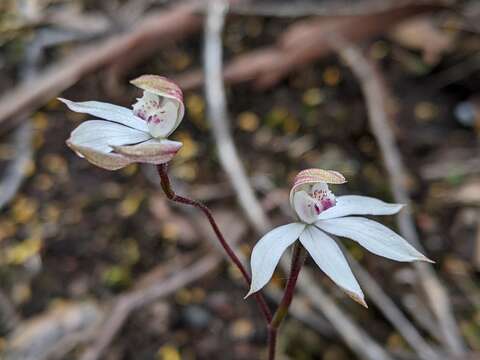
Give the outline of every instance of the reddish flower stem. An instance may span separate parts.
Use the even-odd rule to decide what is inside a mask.
[[[294,292],[298,277],[306,257],[306,253],[301,244],[297,242],[294,247],[291,265],[290,275],[286,285],[282,299],[269,325],[268,340],[268,360],[275,360],[276,348],[276,343],[277,331],[280,325],[288,313],[289,307],[293,299]]]
[[[172,201],[196,207],[202,211],[207,218],[221,245],[224,249],[227,255],[240,271],[248,286],[251,284],[251,277],[233,250],[225,239],[218,226],[209,208],[201,202],[177,195],[175,193],[171,186],[168,174],[168,164],[161,164],[156,166],[161,180],[161,186],[168,199]],[[258,291],[254,296],[254,297],[268,325],[272,320],[272,315],[268,306],[264,298]]]

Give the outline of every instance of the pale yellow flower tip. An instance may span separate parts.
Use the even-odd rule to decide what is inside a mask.
[[[344,176],[340,173],[336,171],[331,170],[317,169],[306,169],[299,172],[296,176],[294,180],[294,187],[300,185],[310,183],[314,183],[323,182],[329,184],[342,184],[347,182]]]
[[[307,184],[323,183],[332,184],[342,184],[348,182],[345,178],[340,172],[332,170],[316,169],[306,169],[299,172],[295,177],[293,185],[290,192],[290,202],[292,203],[294,192],[300,187]]]
[[[367,303],[366,303],[364,298],[353,292],[349,291],[348,291],[344,289],[344,290],[351,299],[353,299],[353,300],[366,308],[368,308],[368,307]]]
[[[183,104],[183,94],[179,86],[170,80],[164,77],[156,75],[149,75],[143,75],[135,79],[130,81],[130,83],[139,88],[145,91],[164,97],[168,97],[174,99]]]
[[[423,258],[422,258],[418,260],[423,261],[433,264],[437,263],[433,260],[432,260],[429,258],[423,255]]]

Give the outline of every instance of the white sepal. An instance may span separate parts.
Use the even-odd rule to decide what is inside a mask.
[[[401,262],[419,261],[424,261],[433,262],[419,252],[402,237],[383,225],[370,219],[359,217],[343,217],[334,219],[320,220],[315,223],[319,228],[329,233],[351,239],[357,242],[369,251],[377,255]]]
[[[260,239],[252,250],[251,259],[252,280],[250,289],[246,297],[260,290],[270,280],[281,257],[284,252],[292,243],[296,241],[304,230],[306,225],[302,223],[292,223],[290,224],[281,226],[274,229],[267,233]]]
[[[107,170],[117,170],[126,166],[133,162],[122,155],[118,154],[112,152],[108,153],[96,150],[94,148],[81,146],[82,145],[74,145],[67,139],[67,145],[79,156],[86,159],[91,163],[97,166]]]
[[[182,146],[182,142],[173,141],[166,139],[159,140],[157,139],[151,139],[136,145],[120,146],[112,146],[115,152],[125,156],[130,159],[136,162],[139,162],[155,164],[160,164],[165,163],[171,160]]]
[[[347,195],[343,196],[336,197],[336,205],[322,212],[318,217],[318,219],[329,219],[352,215],[391,215],[400,211],[405,205],[388,203],[375,198],[365,196],[353,195]]]
[[[349,265],[337,243],[330,237],[312,225],[309,225],[300,236],[300,241],[315,262],[326,275],[349,295],[353,299],[362,305],[367,307],[364,299],[364,295],[360,287],[351,270]]]
[[[82,123],[72,132],[68,142],[74,146],[80,146],[90,148],[102,152],[107,153],[113,150],[112,146],[129,145],[139,143],[147,140],[151,138],[149,134],[117,123],[101,120],[90,120]]]
[[[144,132],[148,132],[148,127],[146,122],[140,118],[134,115],[132,110],[124,107],[108,103],[95,101],[75,102],[61,98],[57,99],[67,105],[68,108],[74,112],[90,114],[90,115],[121,124]]]

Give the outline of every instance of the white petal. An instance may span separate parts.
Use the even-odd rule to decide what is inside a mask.
[[[389,215],[394,214],[401,210],[404,205],[398,204],[387,203],[375,198],[356,195],[347,195],[345,196],[340,196],[336,198],[336,205],[322,212],[318,217],[318,219],[330,219],[350,215]]]
[[[115,122],[141,131],[148,132],[148,127],[146,122],[140,118],[134,115],[132,110],[127,108],[112,104],[103,102],[92,101],[82,102],[75,102],[61,98],[57,98],[67,105],[70,110],[81,113],[86,113],[99,118]]]
[[[366,306],[363,293],[351,270],[349,265],[337,243],[330,237],[318,229],[314,226],[308,226],[300,236],[300,241],[312,257],[316,263],[326,275],[347,293],[351,297],[362,305]]]
[[[314,224],[326,232],[339,236],[349,238],[357,242],[372,253],[397,261],[406,262],[419,260],[426,261],[431,261],[418,251],[403,238],[388,228],[381,224],[372,220],[360,217],[345,217],[336,219],[320,220]]]
[[[167,139],[160,140],[156,139],[151,139],[136,145],[118,146],[112,146],[116,152],[136,161],[155,164],[160,164],[165,163],[171,160],[182,146],[181,142],[172,141]]]
[[[67,139],[67,145],[78,154],[77,155],[86,159],[91,163],[99,167],[109,170],[116,170],[124,167],[135,161],[129,159],[122,155],[114,153],[108,153],[96,150],[90,147],[76,146]]]
[[[112,146],[126,145],[139,143],[147,140],[151,138],[150,134],[116,123],[102,120],[90,120],[82,123],[72,132],[68,141],[74,146],[78,146],[90,148],[94,150],[106,153],[110,152],[113,150]]]
[[[263,236],[257,243],[253,249],[251,257],[252,280],[250,290],[246,297],[259,290],[270,280],[277,265],[282,255],[289,245],[296,241],[305,228],[306,225],[301,223],[292,223],[290,224],[281,226],[272,230]]]

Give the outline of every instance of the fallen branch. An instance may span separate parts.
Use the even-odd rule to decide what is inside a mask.
[[[193,264],[183,269],[176,272],[170,277],[166,279],[159,279],[147,288],[132,291],[132,292],[121,296],[116,302],[108,316],[99,329],[95,331],[96,336],[94,344],[82,355],[81,360],[92,360],[99,359],[128,318],[132,311],[147,305],[161,298],[169,295],[195,281],[201,278],[216,268],[221,261],[221,257],[214,254],[207,255]]]
[[[315,18],[296,22],[288,28],[279,38],[275,44],[237,57],[227,64],[223,72],[225,83],[234,83],[252,81],[257,88],[267,88],[275,85],[291,72],[332,53],[329,38],[331,34],[339,35],[351,42],[359,42],[381,34],[400,22],[415,15],[427,12],[431,12],[443,8],[436,4],[412,4],[369,14],[327,18]],[[185,90],[199,87],[203,83],[204,75],[201,70],[186,73],[176,78],[177,83]]]
[[[261,16],[284,17],[302,17],[316,15],[326,16],[355,15],[369,14],[387,10],[393,7],[397,7],[420,3],[424,5],[429,4],[437,5],[442,3],[442,1],[430,0],[421,1],[409,0],[366,0],[358,2],[347,1],[343,0],[318,2],[318,1],[307,0],[291,2],[270,0],[260,2],[256,1],[248,2],[232,5],[229,11],[236,14]]]
[[[240,203],[244,212],[249,212],[256,229],[267,230],[263,225],[267,223],[267,218],[260,205],[255,199],[254,191],[249,184],[247,177],[239,156],[233,143],[230,139],[229,118],[226,109],[226,97],[222,79],[222,56],[221,33],[223,29],[224,21],[224,13],[220,16],[211,16],[210,10],[207,16],[205,36],[204,55],[205,73],[208,80],[205,88],[207,100],[208,112],[208,116],[213,125],[212,129],[214,137],[218,142],[220,162],[226,167],[226,172],[235,190],[242,189],[242,191],[236,191]]]
[[[379,145],[388,175],[395,202],[407,205],[411,203],[407,188],[408,175],[402,160],[401,154],[396,144],[393,132],[389,124],[388,112],[386,107],[389,102],[388,93],[381,75],[374,65],[366,58],[358,48],[338,36],[331,38],[331,43],[341,57],[350,68],[360,83],[366,102],[371,130]],[[445,345],[452,355],[463,356],[466,351],[453,315],[449,298],[446,290],[434,272],[432,265],[417,261],[414,265],[418,274],[420,283],[428,300],[430,306],[438,321]],[[400,233],[421,251],[422,247],[416,230],[414,220],[408,206],[397,217]]]

